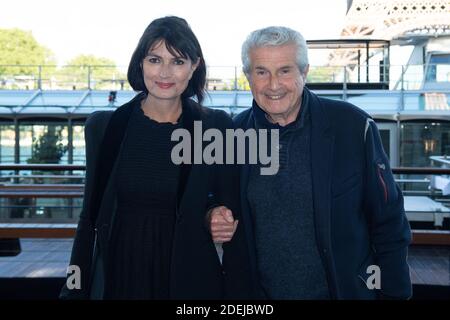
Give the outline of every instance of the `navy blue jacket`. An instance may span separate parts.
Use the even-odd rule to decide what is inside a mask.
[[[319,97],[305,88],[304,94],[308,95],[311,113],[311,150],[314,215],[317,244],[326,273],[331,296],[335,299],[374,299],[378,297],[386,297],[406,299],[412,295],[411,284],[407,262],[407,249],[411,239],[411,232],[404,210],[402,193],[395,182],[375,124],[367,113],[348,103]],[[254,237],[252,227],[252,212],[246,197],[250,165],[242,165],[240,181],[242,214],[249,250],[253,280],[257,292],[258,278]],[[255,124],[253,111],[251,107],[234,118],[235,127],[245,129],[254,128]],[[378,265],[381,276],[381,289],[369,289],[366,283],[372,272],[367,273],[369,265]]]

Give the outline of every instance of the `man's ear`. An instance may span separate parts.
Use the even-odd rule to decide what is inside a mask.
[[[307,75],[309,71],[309,66],[311,65],[307,64],[302,73],[302,75],[304,79],[304,81],[306,81]]]
[[[251,84],[251,74],[249,73],[244,72],[244,74],[249,84]]]

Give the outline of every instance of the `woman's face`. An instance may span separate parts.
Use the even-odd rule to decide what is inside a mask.
[[[190,59],[172,55],[167,49],[164,40],[162,40],[152,46],[147,55],[144,59],[142,65],[144,82],[150,96],[162,100],[179,100],[181,95],[185,90],[199,62],[193,63]]]

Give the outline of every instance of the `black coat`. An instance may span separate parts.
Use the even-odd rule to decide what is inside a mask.
[[[247,297],[250,279],[248,257],[246,249],[243,224],[239,223],[235,236],[231,242],[223,246],[223,261],[221,265],[205,219],[207,211],[213,204],[209,195],[214,194],[214,205],[224,205],[231,209],[236,217],[239,218],[239,179],[236,165],[208,165],[202,164],[182,164],[179,183],[176,218],[170,273],[171,277],[169,290],[171,299],[214,299]],[[112,112],[95,112],[87,120],[85,126],[86,154],[86,182],[83,206],[73,246],[70,264],[79,266],[81,271],[81,289],[68,289],[66,285],[62,289],[61,298],[70,299],[100,299],[104,298],[105,275],[107,255],[110,249],[110,237],[116,209],[115,175],[118,156],[121,150],[132,108],[139,107],[143,94],[139,94],[133,100]],[[201,107],[191,99],[183,100],[183,127],[190,131],[193,142],[193,121],[202,121],[203,132],[209,128],[217,128],[225,135],[225,129],[233,127],[232,120],[225,112]]]

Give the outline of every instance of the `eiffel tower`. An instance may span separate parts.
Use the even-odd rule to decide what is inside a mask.
[[[429,41],[438,38],[450,38],[450,0],[347,0],[347,13],[345,23],[341,33],[341,39],[379,39],[391,41],[391,44],[400,44],[424,45]],[[357,64],[357,50],[353,49],[335,50],[330,54],[329,65],[341,65],[353,66]],[[371,54],[376,54],[375,50]]]

